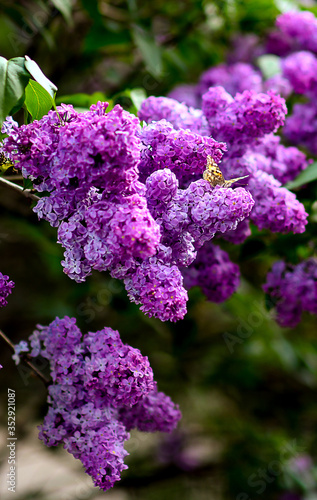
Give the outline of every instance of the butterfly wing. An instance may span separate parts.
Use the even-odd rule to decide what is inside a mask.
[[[207,164],[206,169],[203,174],[203,178],[209,182],[213,186],[219,185],[223,187],[225,180],[220,169],[217,164],[214,160],[209,154],[207,157]]]
[[[228,180],[226,180],[225,179],[224,184],[223,186],[225,187],[229,187],[234,183],[247,177],[250,177],[247,175],[245,176],[244,176]]]

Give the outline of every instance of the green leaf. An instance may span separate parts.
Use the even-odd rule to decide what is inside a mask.
[[[23,186],[24,190],[29,189],[33,189],[33,184],[31,180],[29,179],[24,178],[23,181]]]
[[[58,90],[56,86],[46,77],[36,62],[31,59],[26,55],[25,58],[25,67],[34,79],[37,82],[45,89],[50,96],[54,99],[55,92]]]
[[[62,14],[66,21],[70,26],[73,25],[72,14],[72,4],[70,0],[51,0],[51,2],[60,13]]]
[[[138,47],[141,53],[146,64],[147,69],[153,76],[158,77],[162,74],[162,62],[161,49],[156,43],[153,37],[148,33],[143,30],[138,26],[133,27],[133,35],[136,46]]]
[[[294,0],[275,0],[275,4],[276,6],[282,13],[287,12],[291,10],[295,10],[298,11],[298,2]]]
[[[280,57],[270,54],[266,54],[261,56],[257,59],[257,64],[261,71],[265,79],[271,78],[271,77],[281,73]]]
[[[129,96],[131,99],[131,100],[137,111],[140,109],[142,103],[147,97],[145,90],[142,88],[135,88],[129,91]]]
[[[96,92],[92,94],[78,93],[69,95],[65,95],[60,97],[56,100],[57,104],[71,104],[76,107],[89,108],[92,104],[96,104],[99,101],[105,102],[107,99],[106,95],[102,92]]]
[[[292,189],[297,188],[303,185],[311,182],[317,180],[317,162],[314,162],[302,172],[301,172],[295,180],[288,183],[284,186],[288,189]]]
[[[0,126],[8,115],[12,114],[13,110],[16,111],[22,107],[25,95],[25,88],[29,81],[30,76],[25,67],[25,60],[23,57],[19,57],[8,60],[3,57],[0,57]]]
[[[31,115],[34,120],[38,120],[48,113],[49,110],[53,107],[54,103],[53,99],[47,91],[36,81],[30,80],[28,85],[25,90],[26,97],[25,98],[25,105],[28,111]]]

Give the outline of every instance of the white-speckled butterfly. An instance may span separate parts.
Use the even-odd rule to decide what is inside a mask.
[[[209,154],[207,157],[207,164],[206,169],[203,174],[203,179],[208,181],[213,186],[230,187],[231,185],[239,180],[246,178],[247,176],[240,177],[228,180],[225,180],[221,171],[219,167],[212,157]]]

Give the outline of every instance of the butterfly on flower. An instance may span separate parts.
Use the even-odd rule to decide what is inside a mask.
[[[231,185],[239,180],[246,178],[247,176],[240,177],[228,180],[225,180],[221,171],[219,167],[212,157],[209,154],[207,157],[207,164],[206,169],[203,173],[203,179],[208,181],[213,186],[230,187]]]
[[[9,168],[14,166],[13,165],[12,161],[5,156],[1,151],[0,154],[0,171],[5,171]]]

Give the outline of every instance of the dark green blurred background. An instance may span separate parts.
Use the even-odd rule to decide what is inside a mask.
[[[32,214],[30,202],[14,192],[0,187],[0,271],[9,275],[17,284],[7,307],[1,310],[0,327],[15,342],[28,338],[37,323],[48,324],[57,316],[75,316],[83,331],[94,331],[108,325],[119,330],[123,340],[148,355],[160,388],[168,394],[182,407],[183,417],[177,432],[171,436],[145,436],[134,433],[128,448],[131,454],[127,461],[129,468],[112,492],[100,493],[92,488],[79,463],[70,457],[55,483],[56,490],[48,491],[46,478],[36,471],[38,463],[46,459],[52,476],[67,451],[45,449],[41,442],[33,451],[32,443],[36,439],[36,427],[46,413],[44,386],[27,369],[16,368],[6,345],[0,346],[0,361],[4,368],[0,373],[3,430],[1,436],[2,481],[6,472],[6,393],[8,385],[17,392],[17,423],[22,469],[15,499],[65,500],[104,498],[111,500],[208,499],[254,500],[258,499],[317,500],[316,478],[317,362],[316,318],[307,315],[296,329],[280,329],[275,322],[272,311],[266,310],[261,287],[272,262],[281,257],[292,261],[309,255],[309,242],[313,234],[278,236],[256,230],[243,246],[222,245],[241,266],[242,278],[239,292],[223,305],[207,303],[199,289],[191,290],[187,317],[174,325],[145,317],[135,305],[129,303],[122,284],[103,273],[95,273],[83,284],[76,284],[63,274],[61,264],[62,250],[56,243],[56,231]],[[38,63],[45,73],[59,88],[58,99],[83,107],[100,98],[113,100],[132,110],[127,89],[141,88],[149,95],[165,95],[178,83],[196,83],[202,71],[225,60],[237,33],[255,33],[260,41],[273,26],[276,15],[295,3],[265,0],[218,2],[179,1],[167,2],[65,0],[8,2],[0,1],[0,54],[7,58],[28,55]],[[298,195],[308,209],[317,196],[316,184],[312,183]],[[29,445],[34,470],[28,472],[36,478],[33,487],[27,481],[24,463]],[[73,487],[63,481],[75,471],[77,475]],[[6,487],[1,484],[1,492],[6,500]],[[79,92],[89,95],[71,97]],[[81,481],[87,486],[80,490]],[[317,10],[313,2],[310,10]]]

